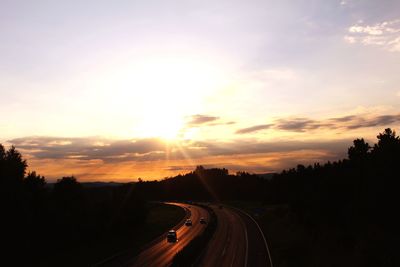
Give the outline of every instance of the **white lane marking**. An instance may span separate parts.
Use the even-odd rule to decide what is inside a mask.
[[[223,257],[225,255],[226,249],[230,244],[230,239],[229,230],[228,233],[228,238],[225,244],[223,251],[221,255]]]
[[[221,256],[222,258],[225,254],[226,250],[226,246],[224,246],[224,248],[222,252]]]
[[[236,256],[236,253],[234,253],[233,256],[230,266],[232,267]]]
[[[248,235],[246,225],[244,225],[245,233],[246,246],[245,259],[245,267],[247,267],[248,259]],[[243,222],[242,222],[243,224],[245,223]]]
[[[246,212],[240,209],[230,206],[228,206],[239,211],[248,216],[256,225],[259,231],[260,232],[264,242],[266,248],[268,253],[269,263],[270,261],[270,266],[273,267],[273,265],[270,250],[263,232],[261,229],[261,228],[254,218]]]

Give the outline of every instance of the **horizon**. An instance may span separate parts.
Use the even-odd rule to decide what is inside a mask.
[[[0,129],[0,143],[7,147],[14,145],[28,161],[29,168],[51,180],[74,174],[80,181],[105,181],[111,176],[115,182],[130,179],[155,180],[191,171],[198,165],[225,168],[232,172],[266,173],[279,172],[296,164],[308,164],[338,160],[346,157],[347,149],[355,138],[363,138],[371,144],[376,143],[376,135],[385,128],[400,129],[400,33],[400,1],[315,1],[311,5],[304,1],[253,1],[246,3],[238,1],[203,2],[173,0],[169,1],[132,2],[124,1],[115,6],[104,1],[71,1],[64,3],[6,1],[2,6],[0,21],[0,93],[2,97]]]
[[[102,183],[106,184],[110,183],[114,183],[118,184],[123,183],[134,183],[139,182],[140,177],[136,178],[116,179],[103,180],[99,180],[81,181],[79,178],[72,175],[79,182],[84,184],[85,183]],[[142,181],[147,182],[145,181],[154,182],[154,181],[158,182],[163,180],[175,178],[176,176],[168,176],[170,177],[165,177],[157,179],[149,179],[143,180],[142,178]],[[59,177],[52,179],[53,178],[48,179],[48,177],[44,177],[46,178],[46,183],[51,184],[56,184],[63,177]],[[267,175],[278,174],[272,172],[270,173],[248,173],[251,175]],[[193,172],[195,169],[194,170],[183,173],[178,173],[177,176],[181,175],[182,176],[184,176],[188,174]],[[228,170],[228,174],[231,175],[236,175],[236,173],[234,173]],[[220,168],[214,167],[217,169],[225,169],[223,168],[224,167]],[[71,176],[67,176],[65,177],[69,177]],[[207,169],[208,171],[208,168],[204,168]]]

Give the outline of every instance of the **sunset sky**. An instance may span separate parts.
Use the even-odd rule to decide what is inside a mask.
[[[34,1],[0,0],[0,142],[8,147],[13,144],[28,159],[29,167],[52,180],[72,174],[82,181],[125,181],[137,179],[157,179],[190,171],[197,165],[228,168],[232,173],[239,170],[257,173],[277,172],[300,163],[322,162],[343,158],[353,139],[363,136],[372,144],[377,134],[388,126],[400,131],[400,1],[357,0],[269,1],[148,0],[144,1]]]

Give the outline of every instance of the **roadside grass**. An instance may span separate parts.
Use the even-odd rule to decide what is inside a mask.
[[[91,240],[84,244],[79,245],[67,251],[62,251],[56,255],[46,255],[50,257],[39,266],[91,266],[119,252],[129,250],[129,255],[134,256],[140,252],[141,248],[180,222],[185,217],[185,211],[181,208],[176,206],[159,203],[148,203],[148,208],[149,212],[145,224],[141,227],[134,229],[129,233],[102,237],[95,240]]]
[[[310,266],[308,265],[310,258],[310,238],[302,227],[296,223],[296,220],[291,215],[287,206],[283,205],[279,206],[270,206],[265,208],[265,212],[258,216],[254,216],[264,233],[268,242],[273,262],[275,267],[298,266]]]
[[[267,240],[269,247],[274,267],[301,266],[308,266],[307,263],[310,258],[309,252],[310,244],[310,238],[305,231],[296,221],[291,215],[287,206],[285,205],[264,205],[259,202],[230,202],[228,204],[241,209],[248,213],[257,221],[263,232]]]
[[[339,237],[341,235],[335,229],[324,226],[317,226],[317,228],[306,228],[289,209],[288,205],[264,205],[258,202],[229,202],[227,204],[240,208],[250,214],[258,223],[267,239],[274,267],[339,266],[357,266],[351,254],[351,250],[344,246]]]

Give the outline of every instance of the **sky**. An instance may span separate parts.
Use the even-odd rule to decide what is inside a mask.
[[[72,174],[82,181],[129,181],[137,179],[158,179],[190,171],[197,165],[228,168],[232,172],[270,173],[294,166],[344,158],[353,139],[363,137],[372,144],[376,141],[376,135],[388,127],[400,129],[400,1],[345,0],[341,1],[313,0],[305,1],[166,0],[126,1],[34,1],[0,0],[0,142],[7,147],[14,145],[28,161],[29,170],[34,170],[52,180]]]

